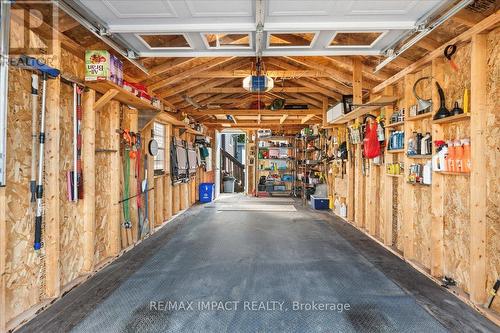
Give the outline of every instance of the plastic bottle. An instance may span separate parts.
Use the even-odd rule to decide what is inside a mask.
[[[427,161],[423,168],[423,184],[427,184],[427,185],[431,184],[432,176],[432,165],[431,161]]]
[[[448,142],[447,140],[448,152],[448,153],[445,159],[446,159],[445,167],[445,171],[453,172],[457,171],[455,169],[455,149],[453,141],[449,140]]]
[[[463,167],[463,148],[460,140],[456,140],[454,141],[455,155],[455,162],[454,164],[456,173],[457,172],[464,172]]]
[[[462,166],[463,168],[463,172],[470,173],[471,169],[471,157],[470,144],[470,140],[467,138],[463,139],[462,138],[463,152],[463,159],[462,157],[463,162]]]
[[[347,208],[345,203],[342,203],[340,209],[340,216],[345,218],[346,216],[347,218]]]

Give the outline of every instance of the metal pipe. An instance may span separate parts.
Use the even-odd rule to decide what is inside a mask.
[[[475,0],[463,0],[449,10],[435,21],[421,30],[417,35],[412,38],[407,42],[399,49],[383,61],[375,68],[374,72],[377,72],[395,59],[402,54],[411,47],[421,40],[451,17],[474,1]]]
[[[1,1],[0,4],[0,186],[6,186],[6,158],[7,124],[8,102],[8,77],[9,55],[10,20],[10,15],[11,5],[10,1]]]
[[[136,60],[130,57],[128,51],[124,49],[114,41],[103,33],[102,29],[101,29],[90,22],[71,7],[63,1],[55,1],[54,3],[61,9],[78,22],[84,27],[92,33],[98,38],[108,45],[147,75],[149,75],[148,70],[140,63]]]

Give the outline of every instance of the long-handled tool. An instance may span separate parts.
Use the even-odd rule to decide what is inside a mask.
[[[147,154],[145,154],[144,159],[144,179],[143,179],[141,188],[143,193],[144,193],[144,216],[142,224],[142,229],[141,234],[143,235],[148,234],[150,230],[149,227],[149,223],[148,216],[149,212],[148,205],[148,191],[149,193],[148,184],[148,171]]]
[[[489,294],[490,294],[488,300],[485,305],[486,308],[490,308],[500,288],[500,279],[497,279],[494,285]]]
[[[31,176],[30,185],[31,197],[30,201],[33,206],[36,201],[36,171],[37,165],[36,161],[37,157],[37,152],[36,152],[38,140],[37,139],[37,129],[38,107],[38,92],[39,80],[38,75],[32,73],[31,78],[31,86],[32,108],[32,146],[31,169]]]
[[[68,199],[76,203],[79,199],[83,199],[83,187],[81,167],[81,146],[82,142],[81,135],[82,110],[81,105],[81,94],[82,90],[77,83],[72,83],[73,89],[73,170],[68,172]]]
[[[42,75],[42,105],[40,123],[39,146],[39,152],[38,175],[36,190],[36,203],[35,229],[34,250],[40,250],[41,246],[43,207],[43,187],[44,157],[45,135],[45,126],[46,104],[46,98],[47,82],[49,75],[44,71]]]
[[[42,74],[42,102],[40,120],[39,138],[38,167],[38,171],[36,183],[36,205],[35,224],[34,247],[35,250],[39,250],[41,247],[43,207],[43,189],[44,157],[45,135],[46,96],[47,86],[47,82],[49,78],[55,78],[60,75],[60,71],[45,64],[32,57],[24,56],[20,56],[19,61],[20,67],[24,67]]]

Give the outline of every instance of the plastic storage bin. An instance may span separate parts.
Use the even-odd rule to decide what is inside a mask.
[[[229,177],[225,177],[223,178],[224,188],[224,193],[234,193],[235,185],[235,178],[230,176]]]
[[[325,210],[329,209],[329,198],[321,197],[317,197],[313,195],[311,195],[310,203],[312,208],[318,210]]]
[[[206,203],[211,202],[214,198],[214,193],[215,187],[213,183],[201,183],[199,186],[199,201],[202,203]]]

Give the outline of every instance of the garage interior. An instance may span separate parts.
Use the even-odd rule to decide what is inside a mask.
[[[328,332],[418,332],[499,331],[500,319],[500,197],[498,168],[500,151],[499,59],[500,49],[499,5],[495,0],[362,1],[206,0],[97,1],[85,0],[37,1],[1,1],[0,139],[0,332],[108,332]]]

